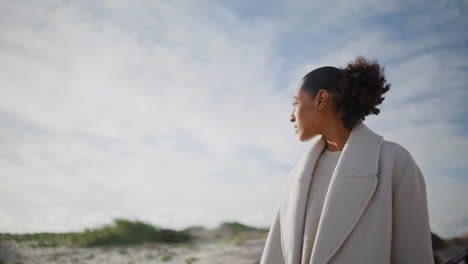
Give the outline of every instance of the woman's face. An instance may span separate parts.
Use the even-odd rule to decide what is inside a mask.
[[[307,92],[301,90],[299,85],[299,88],[297,89],[293,100],[293,104],[294,106],[290,121],[294,123],[295,128],[295,132],[298,136],[300,141],[305,141],[309,140],[314,137],[320,133],[320,126],[323,116],[318,110],[318,95],[314,98]]]

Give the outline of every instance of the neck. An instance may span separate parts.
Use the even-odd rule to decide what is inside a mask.
[[[336,151],[342,151],[349,137],[351,131],[345,128],[342,122],[336,122],[332,123],[324,129],[322,135],[324,138],[326,142],[326,149],[333,152]]]

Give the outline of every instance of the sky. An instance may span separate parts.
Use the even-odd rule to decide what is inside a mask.
[[[225,221],[237,221],[259,227],[269,227],[279,205],[281,186],[295,162],[313,143],[299,141],[289,120],[292,110],[292,98],[300,78],[314,68],[327,65],[342,67],[361,55],[382,65],[391,88],[385,95],[380,114],[367,117],[364,123],[386,140],[397,142],[409,151],[424,174],[427,190],[431,230],[445,238],[468,233],[468,164],[465,151],[468,147],[467,89],[468,79],[468,1],[447,0],[411,1],[330,0],[306,1],[163,1],[103,0],[99,1],[23,0],[14,1],[0,0],[0,232],[59,232],[74,231],[109,223],[117,217],[144,221],[167,228],[184,228],[195,224],[212,228]]]

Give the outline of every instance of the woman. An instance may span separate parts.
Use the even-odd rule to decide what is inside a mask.
[[[425,183],[422,173],[409,152],[397,143],[385,140],[362,122],[368,114],[379,114],[380,110],[375,107],[384,101],[383,95],[390,87],[385,78],[383,70],[377,62],[368,62],[364,57],[359,57],[343,69],[328,66],[315,69],[303,77],[296,92],[291,120],[295,125],[297,135],[301,141],[314,140],[309,149],[295,165],[285,183],[280,206],[270,229],[261,260],[261,264],[278,264],[373,263],[434,263],[431,240]]]

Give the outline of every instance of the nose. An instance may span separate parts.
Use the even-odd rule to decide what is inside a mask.
[[[290,122],[295,122],[295,119],[296,121],[294,114],[294,110],[291,114],[290,118]]]

